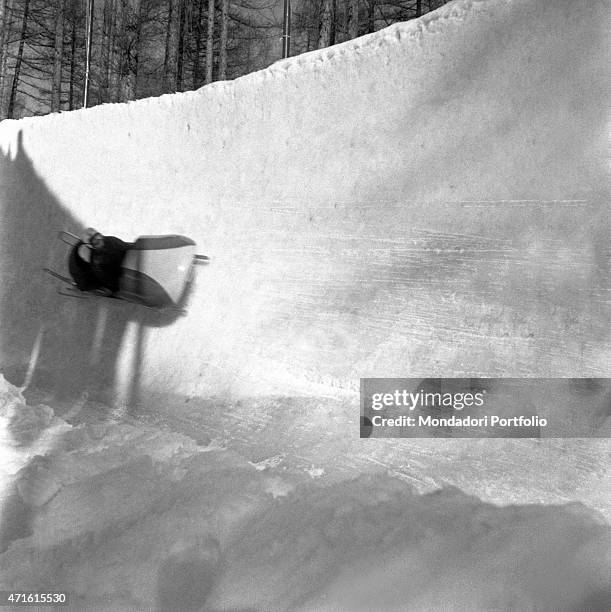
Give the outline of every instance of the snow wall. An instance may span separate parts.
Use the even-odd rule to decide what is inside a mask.
[[[260,72],[192,92],[0,124],[0,274],[0,368],[14,384],[24,384],[29,369],[35,381],[61,392],[102,392],[125,404],[157,395],[238,397],[262,394],[320,394],[357,389],[360,376],[605,376],[611,359],[609,315],[608,112],[609,1],[462,0],[413,21],[341,45],[282,61]],[[121,303],[63,298],[41,268],[66,269],[66,247],[55,239],[59,229],[77,233],[89,225],[128,240],[144,234],[182,233],[193,238],[213,263],[198,269],[186,316],[160,314]]]

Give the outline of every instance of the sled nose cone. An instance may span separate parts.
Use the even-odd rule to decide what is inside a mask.
[[[128,251],[122,264],[123,272],[120,284],[120,293],[129,299],[136,300],[153,307],[161,307],[175,305],[179,302],[190,276],[196,248],[195,242],[183,236],[171,235],[169,236],[143,236],[136,241],[133,248]]]

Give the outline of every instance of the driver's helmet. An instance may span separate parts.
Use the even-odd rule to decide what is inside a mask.
[[[93,248],[101,248],[104,243],[104,236],[94,228],[87,228],[83,235],[83,240],[82,240],[85,244],[89,245]]]

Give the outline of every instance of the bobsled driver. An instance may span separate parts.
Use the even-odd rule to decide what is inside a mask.
[[[98,291],[107,295],[111,295],[119,291],[119,282],[122,272],[122,265],[126,252],[133,247],[133,243],[127,243],[116,237],[103,235],[93,228],[88,228],[77,244],[71,250],[69,258],[69,271],[77,287],[82,291]]]

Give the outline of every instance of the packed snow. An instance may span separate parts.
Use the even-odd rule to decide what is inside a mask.
[[[69,591],[74,610],[378,610],[603,609],[608,596],[611,531],[603,515],[579,503],[495,506],[450,486],[423,495],[404,480],[380,471],[346,479],[332,462],[319,458],[328,471],[316,471],[287,454],[248,462],[233,439],[202,442],[140,419],[87,418],[70,427],[46,407],[28,408],[19,390],[4,383],[2,421],[12,423],[11,414],[24,413],[17,428],[5,427],[3,447],[25,457],[36,447],[42,454],[4,466],[3,545],[0,566],[3,588]],[[579,446],[567,444],[542,455],[560,461],[564,452],[576,457]],[[597,486],[604,486],[605,463],[587,467],[598,472]],[[519,484],[505,494],[519,495]],[[52,448],[44,445],[54,435]],[[536,486],[521,493],[530,496]],[[571,466],[561,465],[568,476]]]
[[[611,342],[610,333],[608,110],[608,0],[459,0],[423,17],[338,46],[276,63],[265,71],[189,93],[38,118],[0,123],[0,589],[67,591],[75,610],[329,610],[608,610],[611,606],[611,449],[607,439],[359,439],[359,377],[374,376],[589,377],[578,401],[567,383],[562,412],[580,410],[591,423],[609,428]],[[42,267],[65,271],[66,249],[55,232],[90,227],[128,239],[145,234],[181,233],[193,237],[212,263],[198,269],[186,316],[152,312],[127,304],[61,297]]]

